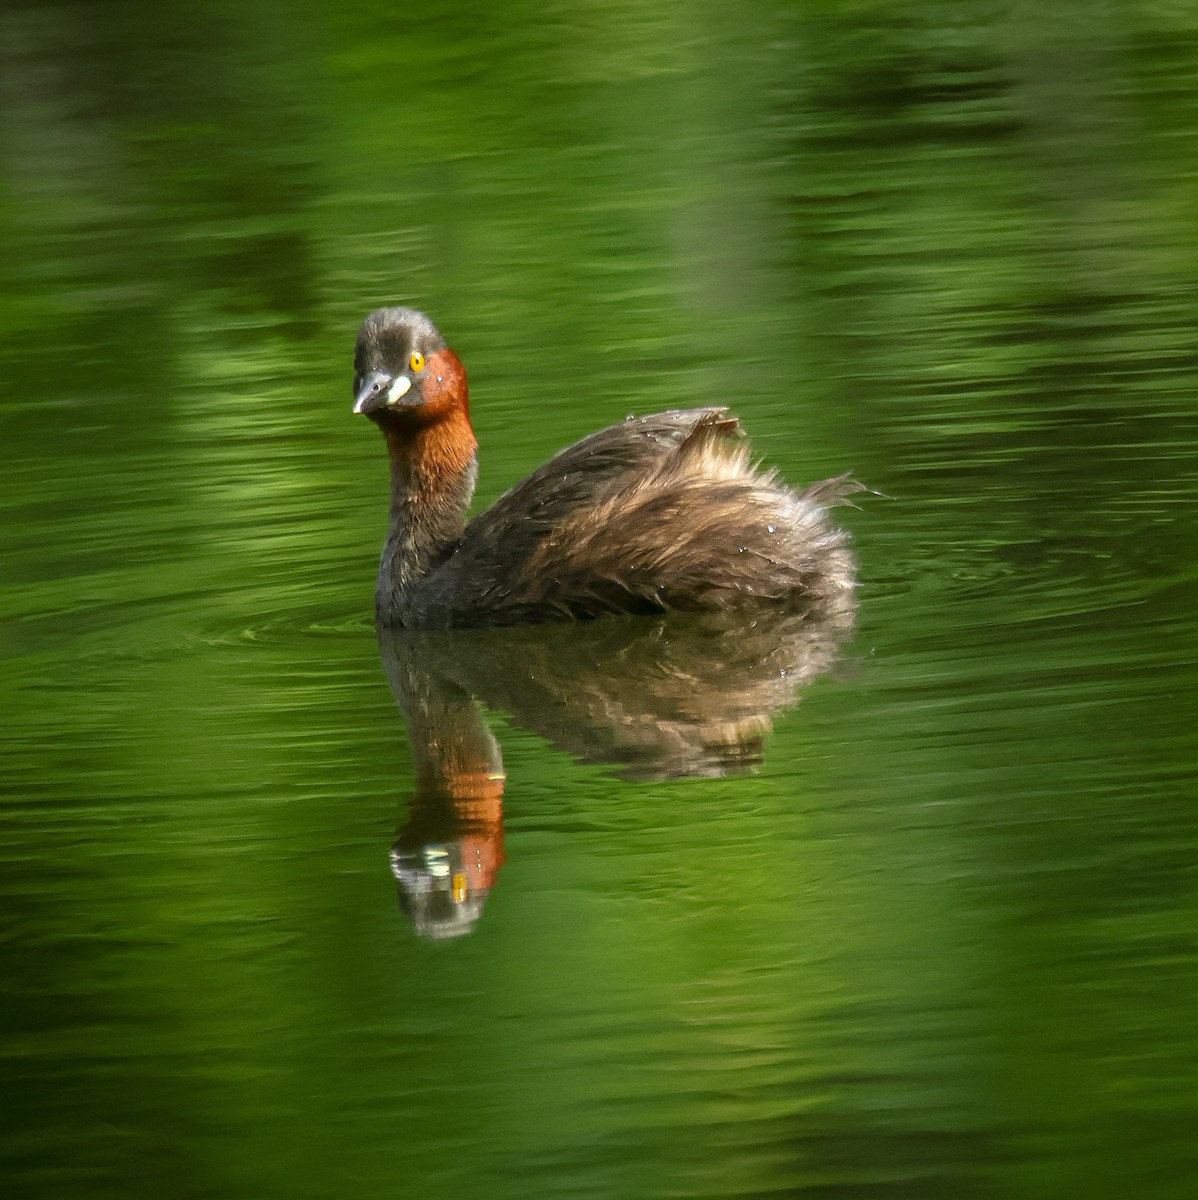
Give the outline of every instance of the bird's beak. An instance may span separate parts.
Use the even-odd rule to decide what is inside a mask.
[[[353,411],[356,414],[368,414],[398,402],[411,389],[412,381],[406,374],[395,378],[385,372],[375,371],[365,377],[356,395]]]

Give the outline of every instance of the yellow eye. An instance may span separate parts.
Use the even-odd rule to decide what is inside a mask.
[[[409,367],[414,372],[420,372],[425,367],[425,356],[417,350],[411,354],[409,361]]]

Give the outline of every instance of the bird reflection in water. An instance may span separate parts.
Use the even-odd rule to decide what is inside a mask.
[[[419,936],[444,940],[471,931],[505,860],[502,818],[504,775],[500,749],[485,720],[480,702],[581,760],[615,766],[619,775],[632,780],[711,778],[753,770],[760,763],[773,715],[796,703],[802,689],[831,666],[852,627],[854,600],[847,591],[833,605],[802,613],[714,613],[602,619],[588,623],[440,633],[380,630],[380,649],[391,687],[408,725],[417,780],[409,817],[393,845],[391,859],[401,906]]]

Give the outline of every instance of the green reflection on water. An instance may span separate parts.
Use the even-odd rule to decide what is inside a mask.
[[[0,19],[5,154],[0,205],[3,681],[5,1191],[25,1196],[313,1196],[472,1188],[494,1196],[811,1194],[1188,1197],[1194,1192],[1194,758],[1195,235],[1192,172],[1198,116],[1198,24],[1182,5],[784,5],[559,5],[507,8],[221,5],[159,10],[135,3],[10,5]],[[563,443],[627,412],[713,400],[734,404],[766,457],[797,482],[849,468],[888,495],[851,516],[863,570],[861,629],[846,662],[779,723],[758,777],[685,784],[618,782],[495,717],[507,774],[507,864],[477,932],[448,951],[411,940],[396,911],[385,856],[412,790],[410,759],[367,622],[386,483],[375,437],[349,414],[349,346],[360,314],[393,299],[428,307],[471,367],[486,502]]]

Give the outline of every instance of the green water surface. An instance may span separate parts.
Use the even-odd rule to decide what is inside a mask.
[[[1176,1198],[1198,1195],[1198,816],[1196,804],[1198,370],[1198,11],[1168,0],[1016,4],[571,0],[502,4],[8,2],[0,13],[0,1188],[15,1200],[477,1197]],[[372,627],[373,575],[385,524],[386,465],[376,432],[349,412],[352,338],[362,314],[396,301],[428,310],[470,368],[483,505],[562,445],[628,413],[714,402],[733,406],[765,459],[795,483],[851,470],[880,494],[843,513],[861,563],[855,635],[770,712],[742,769],[692,778],[613,764],[569,735],[570,687],[532,720],[518,694],[523,649],[480,694],[503,766],[503,865],[470,933],[447,941],[420,937],[398,907],[389,851],[426,792]],[[640,684],[645,646],[616,660],[611,633],[592,657]]]

